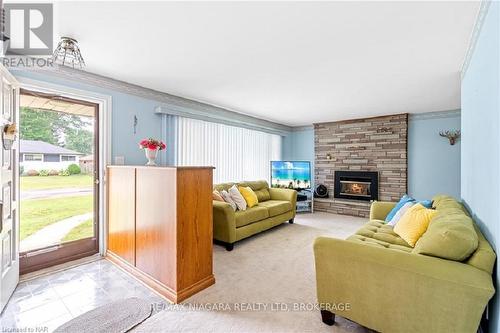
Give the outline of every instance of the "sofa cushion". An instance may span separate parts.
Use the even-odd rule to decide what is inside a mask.
[[[263,220],[269,217],[268,209],[264,207],[254,206],[256,207],[249,208],[243,211],[239,211],[235,212],[235,221],[236,227],[241,227],[258,221]]]
[[[441,213],[432,220],[427,230],[417,243],[414,250],[415,253],[428,255],[452,260],[461,261],[469,257],[478,247],[478,237],[473,225],[471,218],[462,213],[456,213],[452,214],[446,213]]]
[[[441,212],[456,212],[458,211],[464,213],[465,215],[469,215],[467,211],[463,205],[455,199],[453,197],[445,195],[440,195],[433,197],[433,208]]]
[[[247,187],[247,186],[251,188],[257,196],[259,202],[270,200],[269,186],[267,182],[268,181],[262,180],[260,181],[248,181],[240,183],[239,182],[239,186]]]
[[[492,248],[477,226],[478,225],[474,225],[474,229],[475,229],[478,236],[478,246],[474,253],[464,262],[477,268],[492,274],[495,261],[496,255]]]
[[[403,238],[408,244],[414,247],[416,243],[426,231],[431,221],[436,214],[435,210],[426,208],[420,203],[418,203],[409,208],[394,228],[394,232]]]
[[[363,242],[364,244],[373,246],[380,247],[407,252],[411,252],[412,248],[408,246],[399,245],[386,242],[372,238],[370,238],[355,234],[347,238],[348,241]]]
[[[287,212],[292,210],[292,206],[290,202],[289,201],[275,200],[268,200],[263,202],[259,202],[258,206],[267,208],[269,212],[269,216],[276,216]]]
[[[408,248],[408,252],[412,250],[409,244],[394,232],[392,227],[385,224],[384,221],[373,220],[367,223],[352,236],[347,239],[354,239],[364,241],[370,241],[376,243],[381,244],[385,247],[391,247],[389,246],[385,246],[386,244],[391,245],[395,245],[399,249],[400,246]]]
[[[233,183],[222,183],[218,184],[215,184],[213,187],[213,189],[218,191],[221,192],[224,190],[227,191],[235,184]]]

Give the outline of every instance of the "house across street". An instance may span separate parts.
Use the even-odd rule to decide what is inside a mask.
[[[24,167],[24,171],[33,170],[57,170],[66,169],[71,164],[79,164],[80,157],[86,155],[84,154],[42,141],[32,140],[20,140],[20,166]]]

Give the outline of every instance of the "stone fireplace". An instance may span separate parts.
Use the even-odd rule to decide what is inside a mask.
[[[335,171],[334,194],[334,198],[348,199],[353,200],[362,200],[367,201],[378,200],[378,172],[356,171]]]
[[[316,124],[314,125],[315,139],[315,185],[324,184],[328,189],[330,198],[316,198],[314,202],[314,211],[319,211],[364,217],[369,217],[370,204],[372,200],[388,201],[396,201],[407,192],[407,144],[408,114],[397,114],[386,116]]]

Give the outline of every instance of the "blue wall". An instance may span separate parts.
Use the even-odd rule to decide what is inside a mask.
[[[283,160],[302,160],[311,162],[311,170],[314,170],[314,131],[312,127],[299,128],[283,138],[282,156]],[[314,176],[312,173],[311,178],[311,183],[314,187]]]
[[[462,136],[461,195],[463,200],[480,226],[487,238],[499,254],[500,246],[500,139],[499,131],[500,121],[500,2],[491,2],[482,27],[469,65],[462,80]],[[500,332],[499,319],[500,315],[499,302],[499,271],[497,263],[495,277],[497,292],[490,306],[490,332]]]
[[[432,198],[435,194],[447,194],[460,199],[460,150],[461,142],[459,139],[456,144],[452,146],[447,139],[438,135],[439,131],[460,129],[460,112],[442,112],[440,113],[431,113],[414,115],[410,115],[408,133],[408,191],[410,195],[420,200]]]
[[[112,133],[111,145],[112,157],[111,165],[113,164],[115,156],[125,156],[125,164],[131,165],[136,164],[145,164],[144,152],[138,148],[138,143],[140,139],[150,137],[161,138],[161,116],[155,113],[155,107],[161,103],[154,100],[150,100],[119,92],[90,85],[62,79],[56,78],[36,72],[18,71],[12,71],[16,77],[22,77],[56,84],[72,88],[84,90],[107,95],[112,96],[112,115],[111,119]],[[138,119],[137,133],[135,135],[133,130],[134,114]],[[161,154],[165,154],[162,150]]]
[[[288,160],[306,160],[314,162],[314,131],[311,125],[311,127],[300,128],[295,131],[284,137],[283,142],[283,159]]]

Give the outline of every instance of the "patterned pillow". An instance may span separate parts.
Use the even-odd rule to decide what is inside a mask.
[[[232,208],[232,209],[236,211],[237,207],[235,202],[232,199],[230,195],[227,191],[224,190],[220,192],[220,193],[226,203],[227,202]]]
[[[244,198],[241,194],[236,186],[237,185],[233,185],[228,191],[230,195],[232,200],[235,202],[238,209],[242,211],[246,210],[247,206],[247,204]]]

